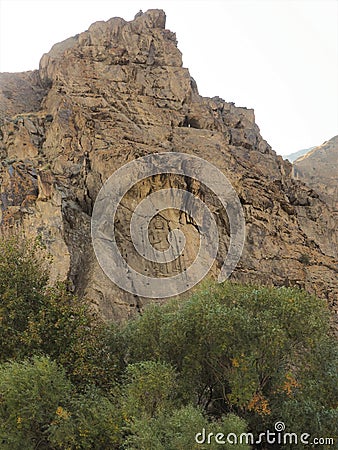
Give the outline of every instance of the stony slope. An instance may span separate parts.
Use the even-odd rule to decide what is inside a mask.
[[[336,310],[338,292],[337,273],[337,230],[333,215],[315,191],[292,177],[292,165],[278,156],[261,136],[252,110],[238,107],[219,98],[205,98],[200,96],[188,69],[182,67],[182,60],[175,34],[165,28],[165,13],[160,10],[151,10],[129,23],[119,18],[95,23],[87,31],[54,46],[50,52],[42,57],[38,72],[12,75],[12,83],[5,74],[0,79],[2,95],[0,144],[1,220],[3,228],[23,227],[29,235],[40,234],[54,257],[52,272],[54,278],[68,278],[77,292],[93,301],[105,317],[120,320],[133,314],[149,301],[121,291],[104,275],[93,254],[90,233],[90,220],[94,201],[103,183],[116,169],[140,156],[159,151],[178,151],[203,157],[215,165],[227,175],[238,193],[245,213],[247,237],[242,259],[233,275],[234,279],[257,282],[300,286],[325,298]],[[120,209],[119,224],[121,250],[139,270],[145,270],[143,262],[134,257],[128,238],[130,211],[135,205],[135,201],[162,187],[179,186],[204,199],[209,196],[204,187],[172,176],[164,180],[159,176],[137,185]],[[188,265],[192,257],[199,231],[188,219],[169,214],[161,217],[161,229],[168,232],[174,223],[181,223],[187,238],[187,251],[181,265]],[[229,240],[225,213],[214,198],[209,198],[210,207],[214,211],[220,234],[220,252],[212,273],[216,274]],[[179,268],[151,266],[146,270],[170,274]]]
[[[288,160],[293,163],[296,160],[307,153],[315,147],[311,147],[309,148],[300,150],[290,154],[283,156],[283,159]]]
[[[319,193],[324,200],[338,213],[338,135],[325,142],[321,145],[313,148],[303,156],[294,161],[294,177],[303,181]]]

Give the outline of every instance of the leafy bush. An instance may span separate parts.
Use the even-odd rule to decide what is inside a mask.
[[[26,240],[17,236],[13,236],[6,239],[0,240],[0,332],[1,347],[0,362],[13,357],[25,357],[25,352],[22,340],[22,335],[27,328],[32,316],[38,312],[43,302],[43,292],[48,282],[48,272],[45,262],[38,256],[40,248],[38,241],[32,241]]]
[[[111,400],[104,396],[96,388],[89,388],[82,394],[77,393],[67,377],[64,370],[48,358],[44,357],[35,357],[30,361],[6,363],[0,366],[0,437],[1,449],[7,450],[55,449],[59,448],[72,450],[81,449],[100,450],[104,448],[112,449],[117,448],[122,436],[122,421],[119,408],[114,405]]]
[[[58,367],[56,363],[45,357],[36,357],[31,361],[6,363],[0,367],[0,436],[1,450],[32,450],[37,448],[42,449],[48,448],[48,427],[59,413],[69,417],[69,412],[65,406],[69,400],[71,393],[71,385],[66,376],[64,371]]]
[[[96,389],[89,388],[82,394],[74,394],[70,399],[68,408],[70,412],[70,417],[59,413],[57,418],[53,422],[48,430],[50,434],[50,441],[56,448],[74,450],[96,450],[109,449],[111,450],[120,448],[123,432],[123,423],[120,411],[119,406],[115,404]]]
[[[122,326],[104,324],[91,310],[89,306],[68,292],[66,285],[48,285],[48,266],[39,243],[14,237],[0,243],[0,447],[4,449],[111,449],[168,450],[202,448],[218,448],[217,443],[199,444],[195,442],[196,434],[204,429],[208,433],[242,433],[247,426],[254,435],[274,428],[275,421],[283,421],[289,431],[317,436],[334,436],[337,428],[337,345],[330,332],[330,315],[325,302],[297,289],[248,286],[230,283],[206,283],[188,299],[177,299],[162,306],[150,305],[140,317]]]
[[[59,283],[54,286],[49,286],[46,258],[38,241],[28,240],[15,236],[0,242],[0,336],[1,340],[0,361],[6,361],[12,358],[19,360],[33,355],[42,354],[48,355],[63,365],[73,381],[79,386],[85,387],[89,382],[107,388],[111,385],[112,380],[116,378],[120,365],[119,357],[114,355],[111,350],[112,331],[91,311],[89,305],[68,292],[66,285]]]
[[[135,417],[146,417],[150,418],[154,417],[163,411],[169,411],[172,407],[172,400],[175,387],[175,372],[169,365],[153,361],[147,361],[136,364],[130,364],[126,370],[126,378],[124,390],[124,407],[126,416],[129,420]]]
[[[223,433],[225,437],[231,432],[239,436],[247,431],[245,421],[232,414],[227,415],[217,422],[210,422],[203,413],[201,409],[189,405],[178,409],[174,409],[169,413],[166,411],[151,419],[143,417],[136,419],[129,426],[130,434],[126,441],[125,448],[129,450],[183,450],[187,449],[191,450],[198,449],[211,450],[220,449],[229,450],[234,448],[234,445],[227,443],[217,443],[215,436],[219,433]],[[241,450],[250,449],[249,445],[244,444],[237,444],[235,448]],[[208,444],[208,435],[212,434]],[[224,438],[218,438],[224,440]]]
[[[325,302],[298,289],[257,287],[228,283],[221,285],[207,283],[187,301],[174,301],[162,307],[154,305],[149,307],[142,316],[126,325],[125,333],[128,344],[129,364],[146,360],[161,360],[174,367],[177,373],[176,397],[183,404],[191,403],[217,417],[230,412],[234,412],[249,421],[250,428],[257,433],[273,427],[276,419],[293,423],[290,401],[298,401],[305,408],[303,417],[298,417],[298,428],[305,427],[306,432],[325,430],[337,395],[337,361],[334,350],[335,346],[329,332],[329,313]],[[312,401],[312,409],[305,409],[307,401]],[[320,422],[317,417],[317,411],[322,411]]]
[[[208,419],[201,409],[190,405],[183,407],[174,403],[176,375],[174,369],[169,364],[152,361],[146,361],[141,363],[131,364],[127,367],[125,383],[123,390],[123,408],[126,424],[125,428],[127,432],[125,448],[132,450],[166,450],[207,448],[212,449],[221,448],[229,449],[232,445],[217,444],[214,439],[202,445],[194,439],[198,433],[203,433],[207,436],[211,433],[216,434],[222,432],[225,436],[229,433],[235,433],[239,435],[247,430],[245,421],[232,414],[223,417],[215,422]],[[239,445],[235,448],[245,449],[250,447],[244,445]]]

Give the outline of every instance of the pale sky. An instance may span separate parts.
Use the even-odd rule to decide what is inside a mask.
[[[197,82],[200,94],[204,96],[218,96],[239,106],[254,108],[257,122],[262,135],[279,154],[285,154],[320,144],[338,133],[338,0],[330,0],[171,0],[0,0],[0,72],[13,72],[37,69],[42,54],[48,52],[52,45],[87,29],[93,22],[119,16],[130,21],[140,9],[159,8],[164,9],[167,15],[167,27],[177,33],[178,45],[183,54],[183,62]]]

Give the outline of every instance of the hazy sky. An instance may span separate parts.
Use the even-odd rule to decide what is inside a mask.
[[[257,122],[263,136],[279,154],[285,154],[322,143],[338,133],[338,0],[207,0],[202,1],[184,0],[57,0],[0,0],[0,72],[10,72],[36,69],[43,53],[48,52],[53,44],[87,29],[92,22],[118,16],[130,21],[140,9],[163,8],[167,15],[167,27],[177,33],[178,45],[183,54],[183,62],[197,82],[201,96],[219,96],[240,106],[254,108]]]

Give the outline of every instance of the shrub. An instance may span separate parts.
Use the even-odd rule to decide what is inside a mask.
[[[104,396],[96,388],[89,388],[82,394],[74,394],[70,400],[68,408],[70,412],[70,418],[61,414],[58,415],[51,425],[48,430],[50,434],[50,441],[55,448],[73,450],[98,450],[107,449],[111,450],[120,448],[122,438],[123,434],[122,429],[123,423],[119,405],[114,404],[111,399]]]
[[[128,345],[129,364],[146,360],[163,361],[175,368],[177,375],[176,401],[184,405],[190,403],[217,417],[233,412],[249,421],[250,428],[256,432],[265,431],[268,425],[272,430],[276,419],[294,423],[289,405],[291,401],[298,401],[305,411],[298,427],[307,425],[306,432],[325,430],[337,395],[337,382],[335,344],[329,333],[329,312],[325,302],[298,289],[245,286],[228,282],[221,285],[207,283],[186,301],[174,301],[162,307],[153,305],[140,317],[126,325],[125,334]],[[309,400],[312,405],[311,409],[304,407]],[[322,410],[320,422],[317,416]]]
[[[65,284],[59,283],[53,286],[48,286],[48,259],[38,241],[26,240],[17,236],[4,240],[0,240],[0,336],[1,341],[0,362],[12,359],[20,360],[35,355],[45,354],[63,365],[74,383],[83,388],[89,383],[94,383],[106,389],[110,387],[120,369],[121,358],[117,353],[116,358],[111,350],[113,333],[107,327],[91,310],[89,305],[68,292]]]
[[[18,236],[14,236],[0,240],[0,337],[1,343],[0,362],[13,357],[25,357],[25,349],[22,340],[22,335],[27,328],[30,320],[39,310],[44,301],[43,292],[48,282],[48,271],[45,263],[39,256],[40,245],[38,241],[27,240]]]
[[[65,449],[74,450],[81,449],[100,450],[106,448],[112,450],[120,446],[122,434],[122,420],[119,407],[95,388],[87,388],[84,393],[79,394],[66,376],[64,369],[46,357],[35,357],[30,361],[5,363],[0,368],[0,442],[2,450]]]
[[[309,255],[305,254],[301,254],[298,259],[298,261],[305,265],[310,265],[311,261]]]
[[[48,448],[48,428],[58,413],[66,417],[70,415],[66,406],[71,394],[71,385],[66,376],[64,370],[58,367],[56,363],[45,357],[36,357],[31,361],[6,363],[0,366],[0,436],[1,450],[28,450]]]
[[[126,441],[125,448],[129,450],[183,450],[187,449],[191,450],[198,449],[211,450],[220,449],[229,450],[235,447],[229,443],[221,444],[216,442],[215,437],[218,433],[223,433],[225,437],[231,432],[239,436],[246,431],[246,426],[245,421],[232,414],[227,415],[217,422],[210,422],[200,409],[190,405],[178,409],[174,409],[169,413],[164,411],[156,417],[149,420],[149,418],[142,418],[134,419],[129,428],[131,433]],[[235,448],[241,450],[245,450],[251,447],[245,444],[237,444]],[[211,432],[213,437],[210,437],[210,443],[207,442],[207,437]],[[198,443],[196,440],[197,435]]]
[[[124,408],[126,416],[129,420],[135,417],[146,417],[150,418],[154,417],[163,411],[169,411],[172,407],[172,402],[175,383],[175,372],[168,364],[152,361],[146,361],[135,364],[131,364],[127,366],[124,393]]]

